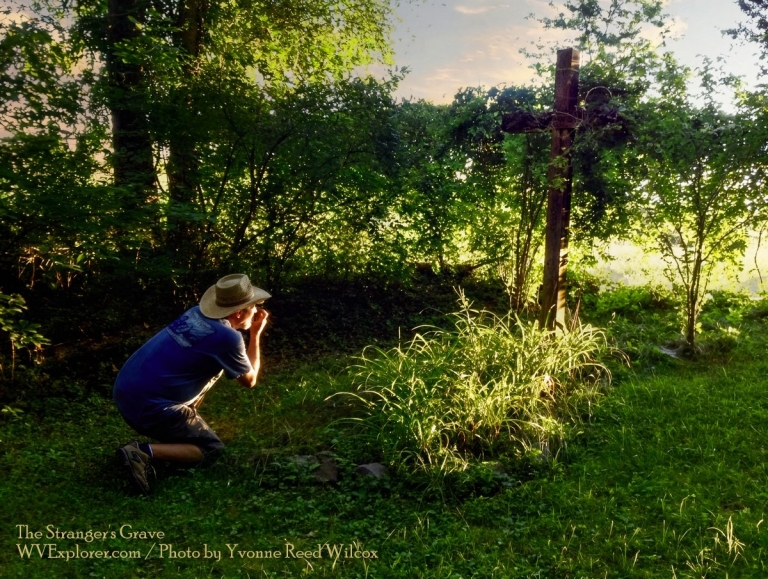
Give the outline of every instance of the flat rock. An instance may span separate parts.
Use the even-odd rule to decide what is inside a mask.
[[[680,358],[679,354],[678,349],[666,348],[668,347],[662,346],[658,346],[658,351],[670,357],[675,359],[679,359]]]
[[[379,463],[368,463],[370,464],[359,465],[355,470],[356,473],[362,476],[372,476],[378,479],[389,475],[389,470],[383,465]]]
[[[288,461],[293,464],[300,468],[308,469],[313,467],[319,464],[319,460],[313,455],[294,455],[296,456],[289,457]]]
[[[315,455],[297,455],[289,458],[288,460],[302,470],[311,475],[316,481],[324,483],[333,483],[338,482],[338,476],[339,474],[338,467],[332,457],[329,453],[319,453]]]
[[[338,482],[339,476],[339,469],[332,457],[325,453],[320,453],[314,456],[319,460],[319,465],[313,474],[314,478],[320,482],[329,483],[334,483]]]

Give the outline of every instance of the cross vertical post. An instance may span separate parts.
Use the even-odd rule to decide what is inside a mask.
[[[543,281],[541,295],[540,326],[551,330],[565,328],[566,292],[566,277],[568,258],[568,243],[571,197],[572,174],[571,148],[577,121],[579,52],[571,48],[557,51],[555,86],[554,119],[552,125],[552,140],[548,178],[548,194]]]

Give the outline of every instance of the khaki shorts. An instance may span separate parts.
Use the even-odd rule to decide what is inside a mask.
[[[198,446],[205,455],[222,450],[225,446],[208,424],[202,419],[195,408],[180,404],[166,408],[167,417],[162,421],[148,428],[136,429],[140,433],[163,443],[186,443]]]

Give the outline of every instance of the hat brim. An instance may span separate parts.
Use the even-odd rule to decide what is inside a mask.
[[[271,294],[262,289],[252,286],[253,294],[246,302],[233,306],[223,307],[216,304],[216,284],[206,290],[199,302],[200,311],[204,316],[215,319],[219,319],[224,318],[235,312],[266,300],[270,298]]]

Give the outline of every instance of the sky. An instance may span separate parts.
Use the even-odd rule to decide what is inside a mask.
[[[410,72],[402,82],[396,94],[400,98],[422,98],[437,103],[449,103],[459,88],[524,83],[532,77],[527,60],[519,53],[520,49],[540,39],[558,42],[557,32],[543,30],[539,24],[527,17],[531,14],[551,16],[555,13],[546,0],[415,0],[402,3],[397,10],[399,18],[393,36],[396,66],[408,68]],[[742,76],[750,84],[755,84],[757,77],[756,46],[744,46],[721,34],[722,30],[730,28],[745,20],[734,0],[667,0],[665,11],[673,17],[673,30],[677,39],[667,42],[665,50],[672,50],[683,64],[694,67],[701,62],[701,55],[712,58],[725,57],[728,71]]]

